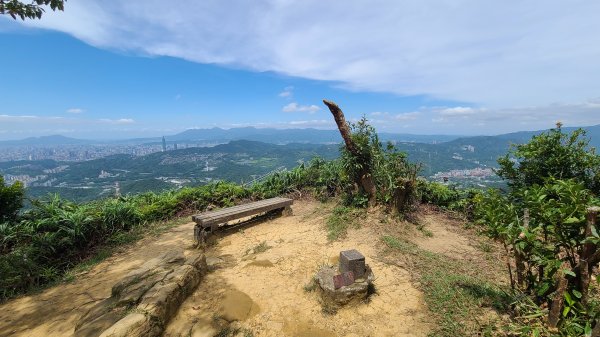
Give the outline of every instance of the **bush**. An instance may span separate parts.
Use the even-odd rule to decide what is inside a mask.
[[[6,186],[4,180],[3,176],[0,176],[0,223],[7,222],[11,222],[16,220],[19,210],[23,207],[24,190],[23,186],[19,181],[10,186]]]
[[[418,192],[421,202],[431,204],[453,211],[459,212],[467,216],[468,219],[473,219],[473,212],[477,198],[482,192],[476,189],[460,189],[453,185],[446,185],[436,182],[430,182],[423,179],[418,180]]]
[[[570,134],[562,132],[560,122],[556,128],[542,134],[535,136],[526,144],[514,146],[507,155],[498,160],[500,168],[497,173],[500,177],[504,178],[513,189],[526,188],[535,184],[540,185],[544,184],[546,178],[552,177],[558,179],[575,179],[596,194],[600,194],[600,156],[596,155],[595,150],[589,147],[589,141],[586,137],[585,130],[579,129]]]
[[[379,203],[387,206],[398,213],[409,211],[416,201],[416,178],[421,168],[420,164],[413,164],[408,161],[406,153],[400,151],[390,142],[384,147],[380,141],[374,128],[368,124],[364,116],[358,123],[350,123],[352,139],[357,149],[358,155],[354,155],[347,150],[345,146],[341,146],[341,166],[344,176],[348,177],[343,188],[346,195],[346,205],[368,206],[368,201],[364,200],[368,193],[358,188],[352,183],[360,180],[362,175],[366,172],[371,173],[377,192],[376,198]]]
[[[508,155],[498,160],[501,167],[499,174],[507,180],[510,188],[507,194],[494,189],[476,197],[475,219],[483,226],[484,233],[502,243],[512,261],[508,270],[512,287],[523,292],[538,306],[537,312],[544,312],[539,308],[548,308],[547,317],[548,327],[541,325],[536,331],[524,329],[523,333],[543,334],[550,335],[550,329],[557,328],[561,336],[588,336],[600,315],[598,300],[589,295],[592,270],[600,262],[599,237],[593,218],[587,219],[589,206],[600,205],[597,195],[598,165],[600,159],[592,149],[587,149],[588,139],[580,139],[584,134],[580,129],[569,135],[562,133],[560,127],[535,137],[527,144],[518,146],[511,154],[517,157],[515,161],[511,161]]]

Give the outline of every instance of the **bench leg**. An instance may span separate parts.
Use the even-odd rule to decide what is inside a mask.
[[[209,229],[207,228],[203,228],[197,225],[194,228],[194,238],[198,246],[205,246],[211,233]]]
[[[283,209],[282,214],[284,216],[291,216],[293,215],[293,211],[291,207],[289,206],[287,206]]]

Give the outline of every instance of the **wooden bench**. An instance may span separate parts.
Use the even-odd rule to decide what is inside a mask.
[[[277,210],[285,211],[286,210],[291,211],[290,207],[293,203],[292,199],[277,197],[275,198],[267,199],[217,210],[203,213],[192,216],[192,220],[197,223],[194,228],[194,238],[199,243],[205,243],[207,238],[212,234],[219,229],[220,225],[228,221]]]

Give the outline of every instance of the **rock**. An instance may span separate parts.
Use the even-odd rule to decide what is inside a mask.
[[[113,297],[120,298],[116,305],[132,305],[137,304],[142,296],[150,289],[172,272],[172,269],[166,270],[157,269],[156,271],[152,271],[127,277],[113,286],[112,291]]]
[[[176,283],[180,287],[181,287],[186,297],[193,291],[200,282],[201,274],[199,270],[190,265],[183,265],[167,276],[164,282],[172,282]]]
[[[217,267],[225,262],[224,260],[218,257],[207,257],[206,260],[207,265],[210,270],[213,270],[217,268]]]
[[[188,258],[185,263],[186,265],[190,265],[194,267],[203,274],[205,274],[208,270],[207,259],[203,254],[199,254],[197,255],[193,255],[189,257]]]
[[[352,284],[335,289],[333,280],[334,276],[338,274],[337,268],[325,266],[318,271],[316,278],[321,292],[321,296],[326,305],[336,307],[338,307],[350,304],[357,304],[362,302],[367,298],[369,286],[373,279],[373,273],[367,266],[366,279],[356,281]]]
[[[165,253],[159,257],[149,260],[139,268],[131,272],[113,286],[111,297],[96,304],[85,314],[79,320],[75,329],[75,336],[88,337],[100,335],[104,337],[130,336],[134,337],[149,336],[159,336],[168,322],[174,315],[183,301],[193,292],[207,271],[206,259],[202,254],[196,253],[185,259],[182,250],[173,250]],[[133,308],[133,313],[125,314]]]
[[[190,337],[211,337],[215,336],[219,333],[216,329],[206,322],[197,322],[192,328],[190,332]]]
[[[141,336],[149,336],[147,337],[159,336],[162,331],[159,327],[155,326],[146,315],[139,313],[131,313],[123,318],[106,330],[100,334],[100,337],[118,337]]]
[[[267,260],[256,260],[247,264],[246,267],[250,266],[263,267],[273,267],[274,265],[271,261]]]
[[[148,291],[140,303],[138,308],[146,312],[161,322],[165,323],[169,321],[169,320],[177,310],[180,304],[183,300],[183,293],[181,289],[176,283],[172,282],[164,285],[158,285]]]
[[[124,315],[125,309],[119,310],[114,310],[112,306],[113,301],[103,300],[90,309],[80,320],[75,327],[74,336],[77,337],[97,337],[99,333],[109,328],[121,319]]]

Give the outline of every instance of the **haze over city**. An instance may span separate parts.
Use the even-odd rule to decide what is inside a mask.
[[[376,1],[362,7],[361,2],[283,1],[179,1],[165,6],[164,1],[114,1],[72,0],[64,12],[47,11],[41,20],[16,21],[6,16],[0,17],[0,40],[7,51],[0,54],[4,74],[0,86],[3,101],[0,110],[0,140],[58,134],[79,138],[110,139],[168,135],[194,128],[253,126],[257,127],[334,129],[335,124],[321,100],[325,98],[338,102],[351,121],[365,115],[380,132],[476,135],[550,128],[559,120],[569,127],[600,124],[600,45],[598,41],[600,3],[591,1],[497,2],[465,1],[452,2]]]

